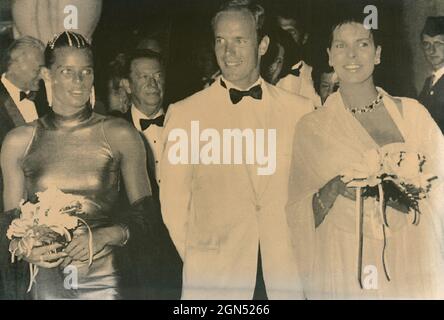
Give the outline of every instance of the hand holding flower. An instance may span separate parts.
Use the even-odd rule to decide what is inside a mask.
[[[92,247],[92,255],[94,256],[103,250],[107,246],[118,245],[122,243],[122,229],[119,225],[114,226],[99,228],[92,230],[92,236],[93,240]],[[89,248],[89,236],[87,233],[83,233],[74,237],[72,241],[67,246],[64,251],[68,256],[64,260],[61,266],[65,267],[73,261],[79,261],[84,262],[88,261],[90,255]]]
[[[17,247],[16,255],[20,256],[26,261],[40,267],[47,268],[52,268],[56,267],[61,264],[63,260],[67,255],[65,252],[57,252],[56,250],[63,247],[63,245],[59,243],[43,246],[38,247],[34,247],[30,252],[30,254],[26,256],[21,253],[17,246],[19,242],[18,238],[11,241],[11,248]]]

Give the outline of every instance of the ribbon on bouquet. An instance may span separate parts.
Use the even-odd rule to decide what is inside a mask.
[[[358,255],[357,262],[357,278],[361,289],[364,289],[362,278],[363,253],[364,245],[364,202],[362,196],[362,187],[356,187],[356,213],[357,217],[356,222],[356,233],[358,238],[357,245],[357,251]],[[383,267],[386,278],[389,282],[391,280],[389,275],[386,257],[387,239],[386,230],[389,226],[388,224],[384,201],[384,193],[381,182],[378,186],[379,198],[378,209],[382,223],[383,239],[382,262]]]
[[[16,249],[11,252],[11,263],[15,263],[15,255],[17,250],[25,254],[23,256],[29,256],[33,248],[33,244],[32,243],[20,240]],[[88,267],[92,266],[93,258],[93,235],[90,227],[86,221],[81,218],[75,217],[86,226],[88,233],[88,255],[89,253],[88,262]],[[27,293],[31,291],[33,284],[36,282],[36,278],[38,274],[39,270],[38,266],[32,263],[29,263],[30,277]],[[55,228],[62,232],[68,242],[71,242],[72,238],[69,232],[66,228],[58,226],[50,226],[51,228]]]

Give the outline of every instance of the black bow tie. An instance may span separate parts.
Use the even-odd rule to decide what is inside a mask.
[[[259,84],[255,86],[246,91],[241,91],[234,88],[230,88],[229,90],[230,98],[232,103],[235,104],[239,103],[242,99],[243,97],[248,96],[249,96],[255,99],[260,100],[262,99],[262,89],[260,84]],[[226,85],[222,79],[221,80],[221,85],[225,88],[227,88]]]
[[[25,100],[23,99],[27,99],[33,101],[34,101],[36,96],[37,92],[33,91],[31,91],[28,93],[26,93],[22,91],[20,91],[20,101]]]
[[[303,64],[300,65],[300,66],[294,69],[290,70],[289,74],[291,74],[297,77],[301,76],[300,75]]]
[[[158,126],[161,127],[163,126],[164,118],[166,116],[162,115],[154,119],[141,119],[139,120],[142,131],[146,130],[149,126],[153,124]]]

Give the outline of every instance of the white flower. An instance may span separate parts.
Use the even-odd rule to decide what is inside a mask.
[[[76,228],[78,224],[78,218],[74,216],[71,216],[67,214],[54,214],[46,216],[42,216],[38,218],[38,224],[41,225],[45,225],[53,229],[52,227],[62,227],[70,230]]]
[[[34,224],[34,220],[33,219],[25,218],[21,218],[19,219],[14,219],[11,223],[7,231],[7,238],[11,240],[14,237],[23,237],[27,234],[28,230],[30,230]]]
[[[419,153],[413,152],[406,152],[402,151],[400,152],[390,153],[386,153],[383,159],[383,166],[386,173],[394,175],[401,179],[413,179],[417,177],[421,174],[421,168],[425,161],[425,157]]]
[[[36,214],[36,205],[30,202],[25,202],[23,199],[20,203],[21,218],[28,219],[32,219]]]
[[[46,215],[58,214],[66,208],[66,207],[75,206],[79,207],[81,210],[81,204],[86,200],[83,196],[68,194],[63,192],[57,188],[53,187],[51,187],[46,190],[47,191],[35,193],[38,198],[40,207],[44,210]],[[74,213],[80,213],[79,211]]]
[[[380,154],[377,149],[372,149],[365,152],[362,157],[360,162],[354,163],[348,168],[342,172],[342,180],[350,187],[358,187],[373,186],[377,185],[381,181],[378,177],[381,173],[381,159]]]
[[[20,206],[21,214],[20,219],[15,219],[8,228],[7,237],[11,240],[13,237],[22,238],[27,235],[32,237],[32,226],[45,226],[62,235],[66,235],[66,230],[73,230],[78,226],[79,220],[74,214],[84,213],[86,209],[92,211],[97,209],[93,202],[86,199],[82,196],[65,193],[55,187],[51,187],[43,192],[36,193],[39,202],[35,203],[21,201]]]

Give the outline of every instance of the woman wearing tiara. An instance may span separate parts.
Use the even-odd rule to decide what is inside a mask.
[[[116,118],[102,116],[92,111],[89,101],[94,79],[92,50],[88,42],[82,35],[68,31],[60,34],[47,46],[45,53],[46,66],[43,70],[43,76],[52,93],[52,110],[48,115],[29,124],[11,131],[4,142],[1,154],[1,162],[4,175],[5,190],[4,194],[5,208],[10,214],[3,215],[3,220],[15,218],[12,213],[22,199],[29,199],[37,192],[41,192],[51,187],[55,187],[66,193],[83,196],[95,205],[83,213],[93,233],[75,231],[72,241],[64,247],[57,243],[41,247],[35,247],[27,254],[19,250],[15,251],[15,256],[39,267],[31,293],[33,299],[122,299],[122,280],[126,276],[119,267],[122,251],[139,261],[128,260],[128,255],[124,262],[131,265],[131,276],[137,276],[136,264],[144,262],[141,250],[152,237],[150,224],[160,216],[151,199],[151,191],[145,165],[144,145],[137,132],[124,121]],[[122,178],[128,198],[132,206],[126,210],[118,210],[118,197]],[[135,284],[144,285],[140,279],[133,282],[128,290],[133,292],[135,298],[144,298],[142,291],[137,291]],[[67,286],[66,275],[71,275],[74,282]]]
[[[437,126],[424,107],[415,100],[390,96],[387,92],[375,86],[373,80],[374,67],[380,63],[382,49],[378,44],[375,31],[365,27],[360,19],[348,18],[342,20],[333,26],[329,51],[329,63],[339,77],[340,90],[329,97],[323,108],[308,115],[299,122],[295,135],[287,212],[294,249],[300,263],[307,298],[324,299],[443,298],[442,275],[443,266],[442,247],[442,198],[444,175],[444,139]],[[434,182],[427,199],[419,200],[420,221],[412,224],[414,213],[409,211],[404,202],[391,198],[381,205],[378,196],[361,196],[359,185],[367,175],[380,167],[377,161],[375,169],[371,169],[371,159],[378,159],[378,155],[401,155],[401,162],[407,153],[425,155],[422,174],[431,174],[438,177]],[[417,169],[413,164],[407,173],[413,173]],[[381,199],[384,193],[375,185]]]

